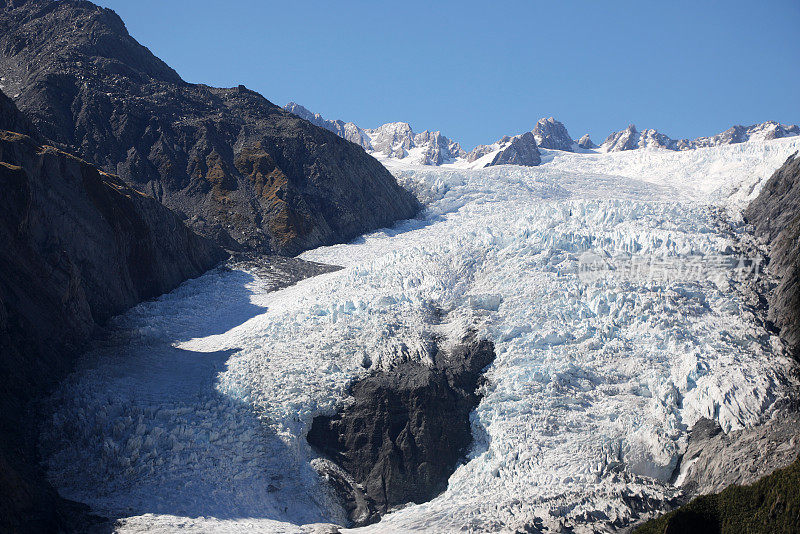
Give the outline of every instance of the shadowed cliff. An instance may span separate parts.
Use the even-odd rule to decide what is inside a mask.
[[[38,428],[31,403],[42,396],[71,369],[74,359],[97,325],[141,301],[168,292],[188,278],[196,277],[226,258],[227,254],[208,240],[191,232],[180,219],[157,201],[79,159],[36,140],[41,138],[35,131],[13,132],[5,128],[29,128],[29,124],[6,96],[0,93],[0,243],[0,406],[0,532],[46,532],[85,528],[71,523],[86,514],[74,514],[43,478],[34,446]]]

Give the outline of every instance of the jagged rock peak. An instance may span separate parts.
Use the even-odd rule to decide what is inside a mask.
[[[506,164],[510,164],[526,166],[535,166],[541,164],[541,156],[535,139],[531,131],[512,137],[506,135],[491,145],[479,145],[465,156],[467,163],[476,163],[484,157],[485,161],[478,162],[478,166],[485,167]]]
[[[310,122],[315,125],[326,129],[349,141],[359,145],[366,150],[371,150],[371,146],[369,138],[360,127],[351,122],[344,122],[340,120],[331,120],[325,119],[322,115],[312,112],[303,106],[294,102],[289,102],[284,109]]]
[[[608,152],[612,152],[630,150],[641,148],[657,148],[671,150],[687,150],[693,148],[692,142],[686,139],[675,140],[666,135],[661,133],[654,129],[646,129],[640,132],[636,129],[635,125],[629,125],[627,129],[619,132],[615,132],[608,136],[600,148]]]
[[[543,118],[538,121],[532,132],[538,146],[542,148],[569,151],[574,151],[574,143],[565,126],[560,122],[551,117],[549,118]]]
[[[601,149],[610,152],[629,150],[640,148],[657,148],[680,151],[730,144],[735,144],[755,140],[762,141],[800,135],[800,128],[795,125],[784,125],[771,120],[754,125],[748,126],[736,125],[721,133],[714,136],[697,138],[693,140],[685,139],[675,140],[653,129],[648,129],[638,132],[635,126],[631,124],[626,130],[611,133],[601,146]]]
[[[639,148],[638,143],[639,133],[635,125],[630,124],[625,130],[614,132],[608,136],[601,146],[601,149],[607,152],[611,152],[629,150]]]
[[[598,147],[592,141],[588,133],[582,136],[577,142],[577,144],[580,148],[587,149],[594,149]]]
[[[401,159],[412,157],[414,162],[424,165],[441,165],[467,155],[458,143],[447,138],[438,131],[424,131],[416,134],[407,122],[390,122],[373,129],[363,129],[351,122],[345,123],[339,120],[328,120],[298,104],[291,102],[283,108],[342,137],[361,146],[370,153],[386,158]]]

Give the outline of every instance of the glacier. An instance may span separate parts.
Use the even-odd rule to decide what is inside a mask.
[[[114,319],[105,333],[48,402],[49,419],[42,432],[41,448],[49,479],[65,497],[89,504],[95,512],[116,519],[117,532],[323,532],[346,519],[334,495],[311,467],[316,456],[304,440],[313,416],[331,412],[346,399],[347,384],[366,372],[409,360],[428,361],[435,340],[456,340],[470,328],[495,344],[496,360],[487,370],[484,397],[472,417],[474,446],[441,495],[427,503],[406,505],[359,532],[610,531],[666,508],[682,493],[674,478],[690,427],[703,416],[716,420],[727,431],[758,424],[792,388],[791,365],[777,337],[766,332],[729,273],[716,271],[698,279],[668,280],[610,276],[588,281],[580,276],[582,254],[681,261],[735,254],[735,235],[745,231],[740,212],[776,168],[800,146],[800,138],[792,137],[676,152],[653,148],[609,153],[576,153],[542,149],[542,166],[501,166],[477,169],[392,163],[389,170],[426,205],[421,216],[344,244],[308,251],[300,259],[344,267],[282,288],[276,281],[237,265],[217,269]]]

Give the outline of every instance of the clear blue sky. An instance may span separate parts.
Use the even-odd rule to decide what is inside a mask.
[[[220,86],[247,85],[280,106],[292,99],[329,118],[342,118],[370,128],[389,121],[408,121],[416,131],[438,129],[467,148],[531,129],[538,118],[551,115],[564,122],[573,138],[589,132],[595,142],[632,122],[640,128],[653,127],[675,138],[715,134],[735,123],[750,124],[771,119],[786,123],[800,123],[800,0],[615,2],[597,1],[404,1],[400,2],[209,0],[98,0],[122,15],[132,35],[172,66],[185,80]]]

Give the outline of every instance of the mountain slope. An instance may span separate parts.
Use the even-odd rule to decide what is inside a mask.
[[[38,426],[29,412],[29,404],[53,386],[71,367],[75,355],[97,325],[138,302],[171,290],[187,278],[196,277],[227,257],[223,251],[190,231],[177,216],[153,199],[125,185],[121,180],[53,147],[42,145],[31,137],[4,129],[29,125],[6,96],[0,93],[0,189],[0,243],[0,378],[0,532],[45,532],[65,528],[69,518],[64,515],[64,506],[40,474],[34,446]]]
[[[419,208],[415,198],[398,186],[393,177],[362,149],[275,106],[259,94],[245,88],[221,89],[187,83],[128,34],[123,22],[113,11],[80,1],[29,0],[25,2],[5,2],[0,13],[0,66],[4,73],[3,86],[46,137],[148,193],[187,218],[193,228],[231,249],[258,249],[290,255],[320,245],[350,240],[358,235],[414,215]]]
[[[744,214],[746,220],[754,225],[755,235],[767,244],[770,262],[769,270],[777,278],[777,287],[768,295],[769,305],[769,318],[779,329],[782,337],[792,352],[797,356],[800,345],[800,239],[800,166],[800,158],[797,153],[789,157],[782,167],[776,171],[765,185],[758,197],[750,204]]]

